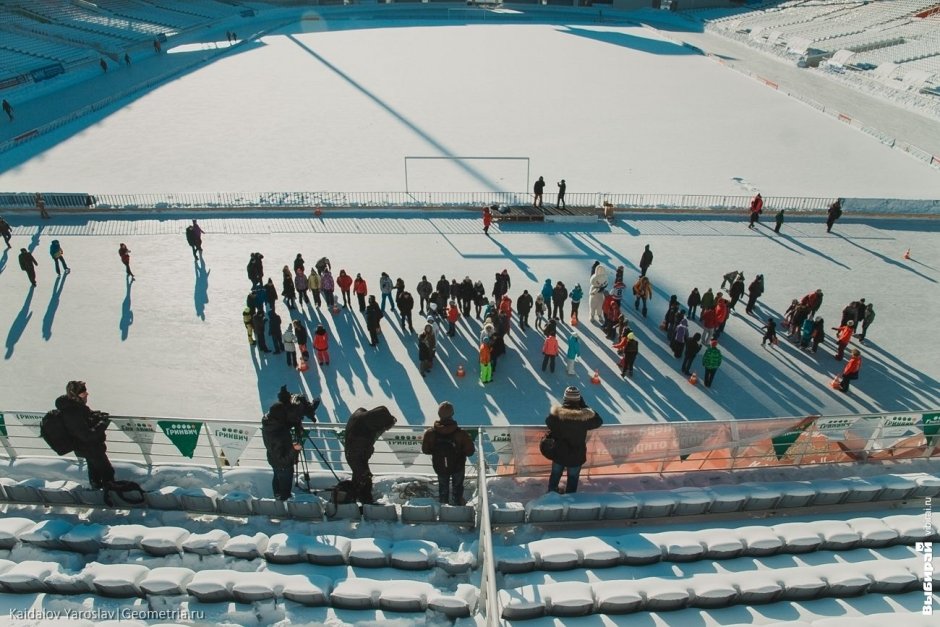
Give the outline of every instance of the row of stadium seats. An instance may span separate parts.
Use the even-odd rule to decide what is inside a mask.
[[[315,521],[327,519],[358,519],[362,516],[365,520],[413,523],[440,522],[467,525],[474,525],[476,512],[473,507],[441,505],[430,499],[418,499],[399,506],[378,504],[360,506],[354,503],[336,506],[315,495],[301,493],[286,501],[254,497],[246,493],[236,492],[221,495],[213,489],[185,488],[170,486],[144,494],[145,504],[150,508],[164,510],[179,510],[237,516],[259,515],[276,518],[294,518]],[[88,489],[73,481],[49,481],[34,479],[15,481],[8,478],[0,478],[0,500],[21,503],[40,503],[48,505],[82,505],[105,508],[103,491]],[[128,506],[118,497],[114,497],[116,506]]]
[[[687,562],[705,559],[728,559],[744,556],[758,557],[781,553],[803,553],[820,550],[842,551],[857,548],[876,548],[897,544],[912,544],[918,541],[938,541],[940,536],[935,525],[926,530],[923,515],[895,515],[881,518],[868,517],[845,520],[819,520],[768,525],[652,533],[633,533],[617,536],[587,536],[575,538],[547,538],[519,545],[495,547],[496,569],[503,573],[520,573],[534,571],[559,571],[580,568],[608,568],[624,565],[634,566],[652,564],[660,561]]]
[[[928,474],[891,474],[874,477],[783,482],[747,483],[699,488],[684,488],[628,493],[579,493],[572,495],[548,494],[523,506],[518,503],[498,503],[493,505],[492,518],[493,524],[545,523],[636,519],[741,512],[749,512],[870,502],[902,501],[906,499],[932,497],[940,494],[940,477]]]
[[[466,572],[473,567],[475,560],[473,553],[463,549],[456,551],[443,550],[434,542],[423,540],[391,540],[380,538],[351,538],[333,534],[311,535],[279,533],[269,536],[263,533],[231,537],[227,532],[217,529],[204,533],[195,533],[181,527],[171,526],[149,527],[137,524],[115,525],[89,524],[75,525],[63,519],[52,519],[39,522],[20,517],[0,518],[0,550],[13,550],[18,544],[48,550],[64,550],[93,556],[104,550],[141,551],[154,556],[182,555],[186,553],[204,556],[219,555],[241,559],[261,559],[274,564],[310,563],[325,566],[345,565],[370,568],[390,567],[406,570],[427,570],[438,566],[451,574]]]
[[[197,572],[185,567],[160,567],[152,569],[140,564],[112,564],[90,563],[77,573],[67,572],[59,563],[33,560],[17,563],[0,559],[0,591],[12,594],[48,593],[66,595],[94,594],[115,598],[144,597],[188,594],[205,603],[253,603],[270,599],[286,599],[310,606],[329,606],[351,609],[378,609],[401,612],[423,612],[430,609],[454,618],[468,616],[479,592],[474,586],[461,584],[454,594],[444,593],[429,583],[403,579],[398,581],[351,578],[336,581],[321,575],[266,572],[242,572],[230,570],[202,570]]]
[[[499,595],[502,617],[508,620],[534,619],[544,616],[568,617],[592,614],[622,614],[642,611],[667,612],[689,607],[714,608],[740,604],[747,606],[782,601],[786,602],[831,597],[850,597],[865,594],[890,595],[920,589],[925,558],[908,548],[904,557],[847,553],[844,561],[816,565],[796,564],[786,567],[747,564],[742,569],[723,561],[724,569],[684,577],[648,576],[635,571],[627,578],[622,577],[600,580],[553,582],[516,587],[504,586]],[[935,586],[940,580],[939,575],[933,579]]]

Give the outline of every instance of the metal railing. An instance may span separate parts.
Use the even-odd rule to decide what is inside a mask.
[[[131,194],[71,193],[44,193],[46,206],[53,209],[109,211],[142,210],[293,209],[340,208],[466,208],[475,209],[496,204],[504,206],[530,206],[534,196],[528,192],[342,192],[282,191],[278,192],[214,192]],[[749,207],[754,196],[746,195],[657,194],[599,192],[566,193],[566,206],[573,208],[601,208],[608,203],[619,209],[723,211],[743,211]],[[792,212],[824,212],[835,199],[830,197],[771,197],[764,198],[765,210],[785,209]],[[0,193],[0,209],[28,209],[36,206],[34,193]],[[545,194],[545,206],[554,206],[555,195]]]
[[[486,625],[496,625],[500,615],[498,602],[496,583],[495,557],[493,549],[488,490],[486,482],[487,467],[484,455],[479,455],[477,462],[478,485],[477,518],[479,525],[478,567],[481,573],[479,601],[477,611],[482,614]],[[484,439],[482,429],[477,437],[477,447],[479,451],[484,451]]]

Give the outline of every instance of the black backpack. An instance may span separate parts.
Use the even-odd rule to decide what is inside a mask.
[[[144,503],[146,499],[143,488],[137,482],[122,480],[114,480],[105,484],[103,488],[103,498],[106,505],[110,507],[115,507],[115,501],[111,495],[113,491],[119,497],[118,506],[125,504],[135,505],[139,505]],[[134,495],[135,491],[139,495]]]
[[[460,451],[459,451],[455,437],[456,431],[453,435],[446,437],[436,433],[434,444],[432,451],[432,464],[434,469],[437,474],[448,475],[453,474],[465,463]]]
[[[56,409],[51,409],[42,419],[40,425],[40,435],[47,444],[53,450],[60,456],[73,452],[72,440],[65,425],[64,418],[60,410]]]
[[[186,242],[190,245],[195,245],[195,228],[191,225],[185,229]]]

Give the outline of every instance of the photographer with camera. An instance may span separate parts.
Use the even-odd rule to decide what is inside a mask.
[[[87,404],[88,394],[86,383],[82,381],[69,381],[66,387],[66,394],[57,398],[54,404],[61,414],[62,424],[71,441],[74,453],[77,457],[86,459],[89,481],[92,489],[102,489],[115,480],[115,472],[106,454],[106,430],[110,422],[107,413],[90,409]]]
[[[274,496],[278,500],[288,500],[292,495],[294,468],[303,447],[301,442],[305,435],[302,423],[304,416],[316,423],[314,414],[321,401],[317,398],[311,403],[302,394],[291,395],[285,384],[279,390],[277,400],[262,419],[262,437],[269,463],[274,473],[272,484]]]
[[[357,501],[363,504],[374,504],[372,490],[372,474],[368,463],[374,453],[374,444],[381,435],[396,424],[397,419],[393,417],[385,406],[379,406],[370,410],[359,408],[351,415],[346,426],[344,444],[346,461],[352,473],[353,488]]]

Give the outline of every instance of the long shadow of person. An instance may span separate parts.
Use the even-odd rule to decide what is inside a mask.
[[[7,265],[9,254],[9,249],[4,249],[0,258],[0,273],[2,273]]]
[[[194,305],[196,314],[201,320],[205,320],[205,306],[208,302],[208,276],[211,271],[206,269],[204,260],[200,257],[198,263],[194,264],[195,277],[194,296]]]
[[[43,321],[42,332],[43,338],[46,342],[52,337],[52,327],[59,303],[61,294],[64,289],[65,282],[68,274],[58,275],[54,284],[53,290]]]
[[[15,346],[22,335],[32,316],[30,309],[31,302],[35,291],[35,287],[31,286],[21,309],[10,328],[6,341],[6,349],[5,359],[9,360],[13,354]]]
[[[122,316],[119,325],[121,332],[121,340],[125,341],[128,336],[130,327],[133,323],[134,319],[131,302],[131,290],[133,283],[132,281],[127,281],[126,294],[122,306]]]
[[[41,238],[41,235],[44,229],[44,225],[40,224],[37,229],[37,230],[33,235],[27,248],[30,253],[34,252],[38,246]]]

